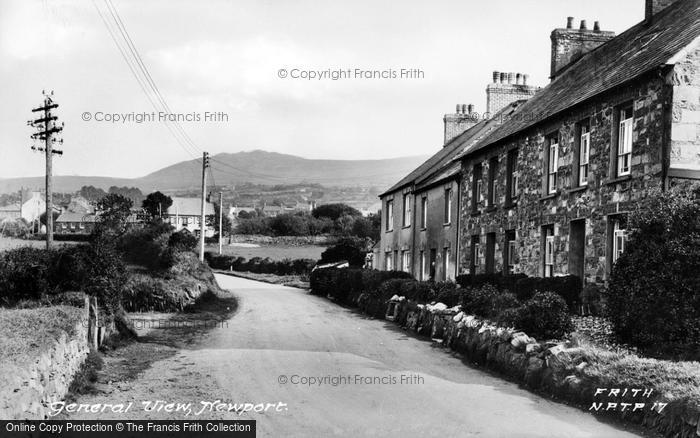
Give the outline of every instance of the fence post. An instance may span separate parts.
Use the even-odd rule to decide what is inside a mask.
[[[99,347],[98,340],[98,306],[96,297],[92,297],[90,301],[91,302],[90,309],[90,320],[89,341],[91,346],[96,349]]]

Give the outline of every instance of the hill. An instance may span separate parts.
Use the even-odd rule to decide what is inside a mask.
[[[279,184],[316,183],[328,186],[354,186],[387,188],[424,161],[427,157],[419,156],[377,160],[328,160],[308,159],[291,155],[256,150],[251,152],[227,153],[218,154],[211,157],[211,171],[209,184],[213,182],[217,185],[227,185],[247,183],[272,185]],[[72,192],[87,184],[107,190],[111,186],[134,186],[147,193],[154,190],[170,191],[194,189],[201,185],[201,160],[191,160],[178,163],[164,168],[140,178],[129,179],[92,176],[55,176],[53,189],[57,192]],[[43,187],[44,177],[23,177],[19,178],[0,179],[0,193],[15,192],[22,187],[39,188]]]

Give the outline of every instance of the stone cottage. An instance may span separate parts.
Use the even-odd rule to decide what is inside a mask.
[[[700,0],[647,0],[645,20],[618,36],[601,31],[597,23],[591,31],[583,20],[578,30],[573,28],[573,18],[569,19],[566,28],[552,31],[551,83],[518,107],[509,119],[474,147],[461,154],[460,233],[460,271],[466,273],[518,272],[533,276],[577,275],[587,282],[603,283],[607,278],[612,265],[625,250],[627,213],[646,191],[653,188],[666,189],[677,181],[700,178]]]
[[[390,270],[405,270],[422,279],[448,280],[459,274],[503,272],[538,276],[577,275],[587,282],[604,283],[614,262],[625,249],[627,213],[649,188],[665,189],[679,181],[700,178],[700,0],[646,0],[645,20],[618,36],[601,30],[597,21],[591,30],[583,20],[576,29],[572,19],[551,34],[551,82],[541,90],[527,84],[527,76],[495,72],[493,82],[487,89],[487,117],[474,117],[466,106],[459,106],[456,113],[445,117],[445,147],[381,196],[383,208],[382,233],[376,268]]]

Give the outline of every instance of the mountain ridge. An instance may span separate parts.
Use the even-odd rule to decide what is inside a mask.
[[[386,188],[426,160],[428,156],[410,156],[384,159],[360,160],[310,159],[293,155],[256,149],[256,150],[231,153],[219,153],[210,157],[211,168],[207,173],[208,185],[233,185],[247,183],[270,185],[307,183],[331,186],[357,186]],[[85,185],[92,185],[106,190],[111,186],[122,186],[137,187],[146,193],[155,190],[170,192],[195,189],[201,186],[201,159],[192,159],[169,165],[139,178],[129,178],[94,176],[78,176],[60,175],[54,176],[54,191],[59,192],[75,192]],[[39,189],[44,187],[44,176],[30,177],[0,178],[0,193],[14,192],[23,187]]]

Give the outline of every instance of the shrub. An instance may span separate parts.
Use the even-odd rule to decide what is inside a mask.
[[[498,323],[502,325],[514,327],[525,332],[531,336],[548,339],[555,338],[559,339],[573,330],[573,324],[569,315],[566,303],[562,297],[552,292],[537,292],[533,297],[519,307],[504,310],[497,319]]]
[[[247,260],[242,257],[215,254],[208,252],[205,255],[205,259],[211,268],[224,270],[228,270],[266,274],[285,275],[308,275],[316,264],[315,260],[307,259],[287,259],[280,261],[274,261],[268,258],[263,259],[258,257]]]
[[[117,247],[122,253],[127,262],[139,265],[154,270],[161,270],[170,267],[171,259],[172,255],[168,253],[168,244],[172,230],[171,226],[162,222],[154,221],[141,228],[135,228],[128,231],[121,236],[117,241]]]
[[[629,217],[629,238],[626,249],[613,268],[606,296],[606,312],[612,323],[614,331],[619,341],[633,345],[650,355],[695,358],[700,358],[700,271],[700,188],[679,187],[664,193],[659,191],[651,193],[649,197],[637,205]]]
[[[181,231],[171,234],[168,240],[168,247],[176,251],[193,251],[196,249],[198,241],[196,237],[186,229],[181,230]]]
[[[485,284],[483,286],[469,289],[462,294],[462,304],[466,312],[486,318],[495,318],[505,310],[511,308],[516,307],[520,304],[514,294],[498,290],[496,287],[490,284]]]
[[[365,265],[366,248],[367,244],[364,239],[356,238],[343,238],[338,241],[337,244],[325,250],[321,255],[320,263],[334,263],[342,261],[347,261],[352,268],[360,268]]]
[[[9,304],[22,299],[38,299],[44,294],[48,293],[53,287],[49,280],[52,275],[50,271],[56,252],[37,248],[27,247],[22,247],[5,251],[0,254],[0,301],[4,304]]]

